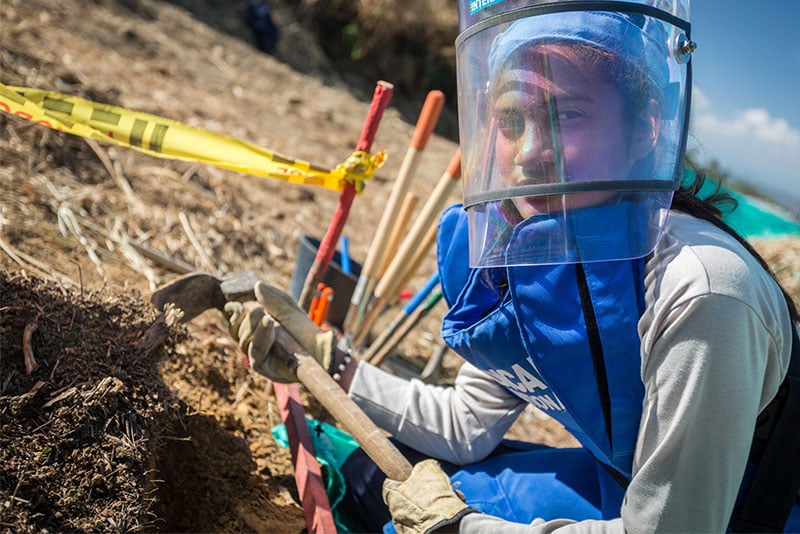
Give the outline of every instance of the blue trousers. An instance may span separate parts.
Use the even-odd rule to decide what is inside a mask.
[[[442,461],[441,466],[450,476],[454,486],[465,495],[468,504],[478,511],[519,523],[529,523],[536,518],[550,519],[565,518],[576,520],[593,519],[610,519],[619,517],[624,490],[584,449],[558,449],[518,442],[505,441],[492,455],[483,461],[465,466],[456,466]],[[386,526],[391,530],[390,516],[381,496],[381,486],[385,477],[371,460],[358,448],[341,467],[347,483],[347,491],[339,507],[354,532],[380,532]],[[425,458],[417,452],[398,443],[398,447],[413,464]]]

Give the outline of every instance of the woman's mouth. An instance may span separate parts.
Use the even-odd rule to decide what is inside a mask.
[[[539,196],[517,197],[513,198],[513,203],[524,219],[536,214],[546,213],[550,213],[554,211],[559,211],[563,209],[563,195],[545,195]]]

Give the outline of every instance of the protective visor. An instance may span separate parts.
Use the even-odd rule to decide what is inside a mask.
[[[509,12],[484,20],[464,31],[457,40],[458,96],[465,206],[469,213],[471,267],[587,262],[641,257],[652,251],[660,237],[673,194],[679,185],[685,148],[690,80],[688,56],[679,52],[688,38],[688,23],[652,8],[628,12],[608,11],[555,11],[552,6],[537,6]]]

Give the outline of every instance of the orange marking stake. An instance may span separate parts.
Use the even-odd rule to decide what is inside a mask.
[[[313,320],[317,325],[322,327],[326,320],[334,295],[333,289],[325,285],[321,292],[314,319]]]
[[[344,325],[345,331],[356,332],[364,316],[372,291],[380,275],[379,270],[386,252],[392,227],[396,223],[401,205],[409,189],[419,163],[421,154],[424,149],[437,122],[444,104],[444,94],[440,91],[430,91],[424,103],[413,135],[378,227],[372,242],[359,278],[351,298],[351,304]]]
[[[317,289],[312,298],[309,308],[308,312],[308,316],[314,323],[319,325],[315,320],[317,312],[317,308],[319,307],[321,293],[325,286],[326,285],[321,282],[317,284]]]
[[[402,287],[403,282],[413,275],[422,259],[435,240],[435,231],[439,216],[461,176],[461,149],[457,149],[447,168],[440,178],[434,190],[424,205],[385,273],[377,284],[374,291],[375,301],[372,309],[364,316],[359,329],[353,331],[355,345],[359,346],[364,341],[375,321],[386,306],[395,299]]]

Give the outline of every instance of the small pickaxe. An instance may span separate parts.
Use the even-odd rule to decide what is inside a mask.
[[[282,328],[278,328],[272,351],[289,362],[299,380],[309,391],[353,437],[367,454],[390,479],[405,481],[411,473],[412,466],[403,455],[312,356],[306,354],[296,341]],[[225,303],[231,300],[246,301],[255,299],[254,288],[259,279],[251,272],[238,273],[220,278],[208,273],[193,272],[183,276],[157,289],[151,296],[151,303],[162,312],[169,303],[184,312],[179,322],[186,322],[208,309],[215,308],[223,311]]]
[[[172,281],[157,289],[151,296],[150,301],[157,310],[164,311],[167,304],[171,303],[184,313],[178,322],[184,323],[191,320],[206,310],[214,308],[223,311],[225,305],[229,300],[242,301],[255,300],[254,290],[255,284],[259,281],[254,273],[247,271],[229,275],[219,278],[211,274],[202,272],[191,272]]]

